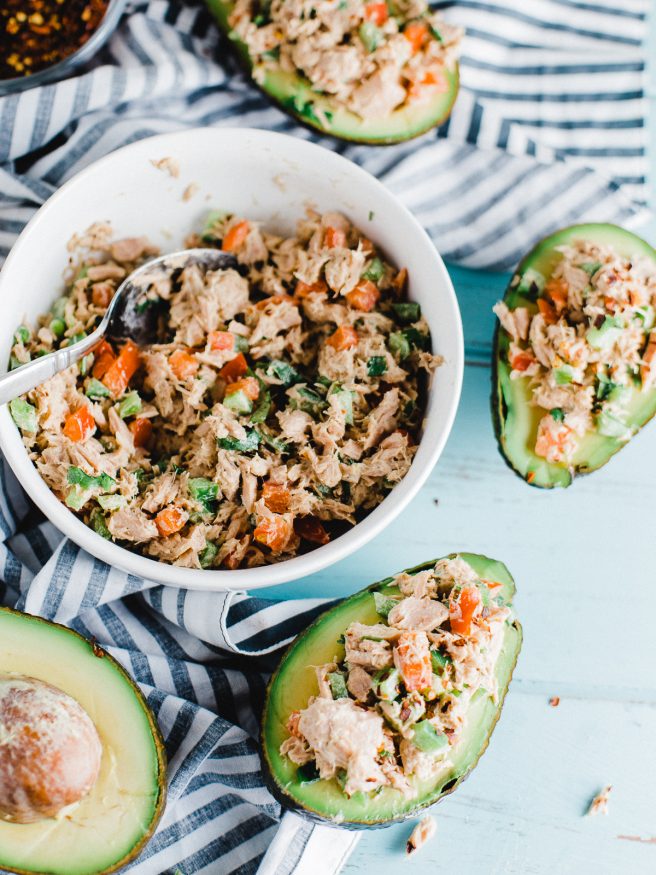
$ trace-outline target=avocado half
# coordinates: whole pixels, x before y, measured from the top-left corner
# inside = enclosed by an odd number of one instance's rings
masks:
[[[270,791],[283,806],[310,820],[349,829],[378,828],[412,817],[451,793],[470,773],[487,747],[492,732],[498,720],[522,643],[522,630],[518,621],[508,622],[496,670],[499,692],[496,704],[488,695],[474,696],[468,714],[467,725],[443,770],[431,780],[420,783],[417,797],[408,800],[395,790],[384,786],[376,795],[357,793],[349,798],[342,791],[336,779],[303,783],[297,766],[279,752],[280,745],[288,736],[286,723],[292,711],[305,708],[310,697],[318,694],[318,686],[313,666],[344,659],[344,645],[338,641],[352,621],[372,625],[381,621],[375,607],[373,592],[398,596],[401,591],[387,578],[348,598],[322,615],[295,640],[285,653],[268,687],[262,721],[261,742],[265,780]],[[460,553],[448,557],[460,556],[473,567],[479,576],[501,583],[503,587],[498,592],[509,606],[516,592],[514,580],[503,563],[478,554]],[[437,559],[406,570],[410,575],[431,568]]]
[[[60,689],[78,701],[94,723],[100,737],[103,749],[100,775],[93,789],[83,800],[59,817],[26,824],[0,821],[0,869],[19,875],[42,873],[49,875],[106,875],[127,865],[137,856],[152,835],[164,810],[166,795],[166,759],[163,740],[156,722],[141,692],[121,665],[101,648],[70,629],[43,619],[0,607],[0,670],[42,680]]]
[[[436,96],[433,100],[413,106],[400,108],[382,119],[363,119],[343,107],[328,95],[323,95],[313,91],[309,82],[299,74],[279,70],[266,72],[264,80],[260,83],[254,81],[255,85],[300,123],[318,131],[349,142],[372,145],[388,145],[405,141],[417,137],[442,123],[450,114],[459,90],[459,69],[457,63],[453,69],[445,72],[449,87],[447,91]],[[228,37],[248,72],[252,73],[253,64],[247,46],[240,40],[232,38],[229,20],[235,4],[226,0],[206,0],[207,5],[217,21],[220,28]]]
[[[533,486],[543,488],[568,487],[576,475],[590,473],[601,467],[628,442],[591,431],[583,437],[569,465],[552,463],[534,453],[539,422],[545,411],[531,404],[530,378],[525,376],[511,381],[507,354],[510,337],[497,321],[493,347],[492,388],[492,416],[499,449],[507,464],[521,477]],[[560,256],[555,248],[578,239],[584,239],[612,247],[626,257],[648,257],[656,263],[656,250],[638,236],[615,225],[590,223],[570,226],[545,238],[520,262],[506,291],[503,300],[510,309],[524,305],[533,315],[537,310],[536,300],[518,290],[517,284],[527,271],[536,270],[548,280]],[[656,414],[656,388],[645,392],[633,387],[627,405],[627,425],[634,434]]]

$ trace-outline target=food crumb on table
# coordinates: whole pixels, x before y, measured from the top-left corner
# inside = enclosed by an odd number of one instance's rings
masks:
[[[406,844],[406,851],[408,855],[412,855],[418,850],[435,835],[437,827],[434,818],[427,814],[422,820],[417,823],[412,832]]]
[[[549,704],[550,706],[555,708],[559,706],[560,702],[560,697],[558,696],[552,696],[549,700]]]
[[[606,785],[592,800],[586,813],[587,815],[608,814],[608,805],[609,795],[612,789],[612,785]]]

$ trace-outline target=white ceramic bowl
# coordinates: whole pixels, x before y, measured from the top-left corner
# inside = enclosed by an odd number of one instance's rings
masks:
[[[98,220],[110,221],[117,236],[146,235],[164,251],[177,249],[211,208],[219,208],[264,221],[269,228],[290,232],[309,204],[321,210],[340,210],[373,240],[395,265],[409,270],[409,297],[419,302],[432,331],[433,349],[445,358],[432,383],[421,442],[408,474],[372,513],[350,531],[326,545],[284,562],[258,568],[231,570],[196,570],[167,565],[131,552],[102,538],[70,512],[50,491],[30,461],[6,406],[0,409],[0,447],[29,496],[61,531],[96,557],[133,574],[169,585],[210,590],[262,587],[288,581],[322,569],[352,553],[388,526],[421,488],[442,451],[454,421],[460,393],[464,358],[461,320],[455,294],[443,262],[420,224],[374,177],[333,152],[303,140],[261,130],[239,129],[197,129],[148,138],[120,149],[90,165],[65,184],[33,217],[15,244],[0,275],[0,369],[5,372],[14,329],[22,322],[33,323],[61,292],[69,238]],[[154,167],[152,160],[173,157],[181,169],[177,179]],[[192,184],[199,187],[193,196],[184,201],[183,192]]]

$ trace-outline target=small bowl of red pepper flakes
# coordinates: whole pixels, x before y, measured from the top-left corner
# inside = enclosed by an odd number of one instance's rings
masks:
[[[89,59],[103,44],[117,25],[126,0],[1,0],[0,5],[0,94],[22,90],[69,75],[73,68]]]

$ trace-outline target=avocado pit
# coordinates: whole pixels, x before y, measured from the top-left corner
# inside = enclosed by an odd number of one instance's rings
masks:
[[[10,822],[27,824],[58,816],[66,807],[80,801],[89,793],[98,779],[102,756],[102,745],[95,726],[88,714],[74,698],[44,681],[19,675],[0,674],[0,818]]]

